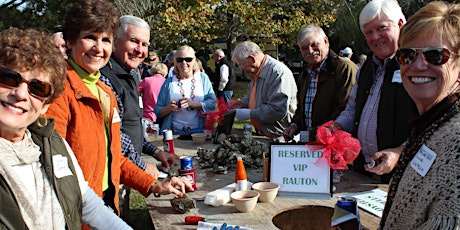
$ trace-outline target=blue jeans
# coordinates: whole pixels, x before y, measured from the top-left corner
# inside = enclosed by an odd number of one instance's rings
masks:
[[[223,96],[225,101],[228,102],[230,101],[233,94],[233,91],[229,90],[224,90],[226,91],[218,91],[218,95],[217,96],[218,98],[222,96]]]

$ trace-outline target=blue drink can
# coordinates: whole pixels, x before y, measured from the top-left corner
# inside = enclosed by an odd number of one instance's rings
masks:
[[[181,170],[189,170],[193,169],[193,164],[192,157],[188,156],[181,156],[180,158],[180,162]]]
[[[342,196],[340,197],[339,197],[336,205],[341,208],[350,212],[351,213],[356,214],[354,215],[358,216],[357,208],[357,202],[356,198],[349,196]]]
[[[243,129],[243,131],[247,131],[251,133],[252,133],[252,125],[250,124],[244,124]]]

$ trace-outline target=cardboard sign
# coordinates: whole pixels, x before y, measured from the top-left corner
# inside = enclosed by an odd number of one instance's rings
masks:
[[[279,192],[280,196],[288,196],[312,198],[327,199],[332,196],[331,171],[329,166],[324,158],[320,159],[324,149],[314,150],[307,148],[305,144],[271,144],[270,165],[270,181],[273,182],[278,183],[280,186]]]

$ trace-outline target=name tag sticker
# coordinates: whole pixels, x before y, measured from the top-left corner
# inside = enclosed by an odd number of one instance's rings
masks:
[[[68,160],[67,158],[62,156],[63,155],[54,155],[53,158],[53,165],[55,176],[58,178],[62,178],[66,176],[70,176],[73,175],[68,165]]]
[[[139,105],[142,110],[143,107],[143,103],[142,96],[139,96]]]
[[[114,112],[112,122],[113,123],[121,122],[121,119],[119,114],[116,108],[114,108]]]
[[[396,70],[395,72],[394,70],[392,81],[392,83],[402,83],[401,75],[400,70]]]
[[[427,145],[423,145],[420,149],[416,154],[410,163],[411,167],[418,173],[423,177],[425,176],[434,162],[436,158],[437,154],[426,146]]]

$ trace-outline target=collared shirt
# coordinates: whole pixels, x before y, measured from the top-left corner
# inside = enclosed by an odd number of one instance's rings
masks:
[[[309,131],[311,128],[311,117],[313,102],[316,94],[317,88],[318,79],[320,70],[325,66],[326,60],[328,58],[328,54],[323,60],[319,66],[320,67],[314,68],[316,67],[309,67],[308,66],[307,71],[310,76],[310,83],[305,97],[305,107],[304,111],[305,113],[306,131]]]
[[[393,56],[388,57],[383,61],[379,59],[374,55],[371,60],[377,65],[374,82],[370,89],[370,92],[362,112],[360,119],[357,136],[360,142],[364,156],[369,157],[378,151],[377,140],[377,115],[380,97],[381,87],[382,87],[385,73],[385,67]],[[352,132],[353,126],[356,102],[356,97],[358,86],[356,83],[352,88],[345,110],[342,112],[336,120],[336,122],[340,124],[345,131]],[[359,81],[360,73],[360,69],[357,74],[357,82]]]

